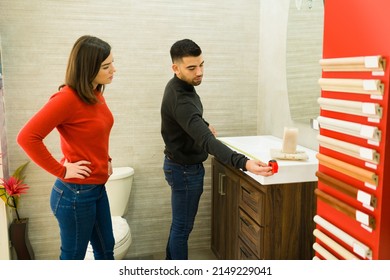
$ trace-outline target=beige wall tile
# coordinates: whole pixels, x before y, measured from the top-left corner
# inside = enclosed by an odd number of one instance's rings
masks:
[[[217,129],[220,136],[257,135],[257,104],[259,64],[259,1],[234,1],[230,0],[202,1],[155,0],[151,1],[42,1],[36,0],[26,1],[2,0],[0,4],[1,15],[0,19],[5,87],[6,119],[10,167],[11,171],[27,159],[15,141],[16,135],[22,126],[48,99],[63,81],[68,55],[75,40],[81,35],[88,34],[100,37],[112,44],[117,72],[114,82],[106,88],[106,98],[115,118],[111,141],[111,154],[114,166],[131,166],[136,170],[129,211],[126,217],[132,229],[133,241],[127,257],[134,257],[164,251],[170,224],[170,191],[162,174],[163,144],[160,134],[160,102],[166,82],[173,76],[170,67],[169,48],[175,41],[186,37],[195,40],[203,49],[205,61],[205,80],[197,89],[204,103],[205,116]],[[59,254],[59,235],[57,223],[49,208],[49,195],[54,178],[33,164],[29,164],[26,182],[32,187],[22,199],[20,215],[30,217],[30,238],[37,259],[57,259]],[[210,164],[207,160],[205,189],[195,227],[190,239],[190,248],[206,248],[210,246],[211,193],[210,188]],[[53,131],[45,142],[55,156],[60,159],[57,131]]]

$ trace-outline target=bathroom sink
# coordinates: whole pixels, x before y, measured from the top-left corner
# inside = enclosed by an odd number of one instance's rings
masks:
[[[265,177],[247,172],[246,173],[260,183],[264,185],[293,183],[300,182],[308,182],[317,181],[315,174],[318,168],[318,161],[316,157],[317,151],[312,150],[299,145],[297,147],[297,151],[303,151],[307,154],[308,158],[307,160],[285,160],[277,159],[279,168],[278,173],[274,174],[273,176]],[[246,155],[249,159],[257,159],[267,163],[271,158],[271,149],[281,149],[283,141],[277,137],[269,135],[265,135],[263,136],[224,137],[219,137],[218,140],[219,140],[227,145],[233,150]]]

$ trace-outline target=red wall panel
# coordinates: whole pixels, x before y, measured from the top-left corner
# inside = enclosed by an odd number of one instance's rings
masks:
[[[374,172],[379,176],[378,186],[374,189],[369,188],[359,181],[320,164],[318,170],[352,185],[361,190],[376,196],[378,200],[377,207],[372,211],[355,201],[319,182],[318,188],[323,191],[363,212],[374,216],[376,222],[375,227],[372,231],[368,230],[358,222],[318,199],[317,214],[371,248],[373,255],[372,259],[390,259],[390,148],[386,149],[388,141],[389,105],[389,90],[390,38],[389,34],[390,26],[390,0],[325,0],[324,21],[323,57],[324,58],[354,57],[380,55],[386,59],[386,67],[383,76],[377,76],[370,72],[322,72],[322,78],[373,79],[380,79],[385,87],[382,100],[373,99],[368,95],[322,91],[321,97],[377,103],[383,107],[383,115],[379,123],[370,122],[368,118],[329,111],[321,110],[320,115],[326,117],[354,122],[377,127],[381,130],[382,134],[381,140],[378,145],[374,145],[367,140],[320,128],[320,134],[326,136],[345,141],[365,147],[376,149],[380,154],[380,161],[375,170],[366,165],[364,161],[321,147],[318,152]],[[342,244],[336,237],[332,238]]]

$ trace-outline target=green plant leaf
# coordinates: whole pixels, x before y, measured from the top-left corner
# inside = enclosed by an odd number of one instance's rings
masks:
[[[27,162],[18,167],[13,174],[14,177],[19,179],[24,181],[25,177],[23,174],[24,170],[29,163],[29,161],[27,161]]]

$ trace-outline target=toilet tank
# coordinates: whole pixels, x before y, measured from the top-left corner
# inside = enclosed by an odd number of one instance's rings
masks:
[[[109,178],[106,184],[106,188],[110,206],[111,216],[124,216],[127,212],[129,203],[133,180],[134,173],[134,169],[130,167],[113,167],[113,174]]]

